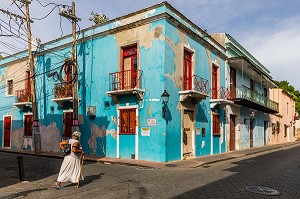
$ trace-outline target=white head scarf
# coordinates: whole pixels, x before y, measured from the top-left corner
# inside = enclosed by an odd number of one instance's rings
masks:
[[[76,132],[73,132],[72,136],[76,136],[76,137],[80,138],[81,134],[79,131],[74,131]]]

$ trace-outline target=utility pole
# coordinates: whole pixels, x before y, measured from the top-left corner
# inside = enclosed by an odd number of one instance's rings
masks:
[[[77,131],[79,131],[79,121],[78,114],[79,116],[78,109],[79,105],[78,88],[78,72],[77,53],[77,47],[76,28],[77,22],[81,20],[80,18],[76,17],[75,4],[75,2],[72,2],[72,7],[71,11],[69,10],[65,10],[65,9],[60,12],[60,15],[72,20],[72,35],[73,39],[72,52],[72,56],[71,58],[73,62],[72,74],[73,78],[72,86],[73,100],[73,121],[72,132]]]
[[[21,2],[24,2],[26,6],[26,19],[27,25],[28,45],[28,49],[29,63],[31,79],[30,83],[32,100],[32,104],[33,122],[33,130],[34,148],[34,152],[37,154],[41,152],[41,138],[39,126],[39,121],[37,104],[36,99],[35,80],[35,71],[34,60],[32,52],[31,33],[31,22],[30,17],[29,6],[30,2],[27,0],[26,1],[22,0]]]
[[[78,109],[79,105],[78,88],[78,73],[77,54],[77,44],[76,31],[76,27],[77,19],[75,9],[75,2],[72,2],[72,15],[76,17],[72,19],[72,29],[73,43],[72,54],[72,58],[74,62],[72,73],[73,73],[73,77],[75,77],[73,84],[73,123],[72,132],[77,131],[79,131]]]

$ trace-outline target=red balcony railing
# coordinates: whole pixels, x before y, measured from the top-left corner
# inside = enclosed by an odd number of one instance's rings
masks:
[[[142,83],[141,79],[142,75],[142,71],[140,70],[126,70],[124,71],[123,71],[112,73],[109,74],[109,79],[110,91],[124,90],[128,90],[136,88],[142,88]]]
[[[196,75],[194,75],[190,77],[183,77],[183,90],[194,90],[207,94],[209,93],[209,84],[208,80],[207,80]]]
[[[230,89],[225,87],[222,87],[217,90],[218,89],[212,89],[211,92],[211,98],[214,99],[227,99],[227,100],[231,99],[231,94]]]
[[[29,102],[33,101],[31,100],[31,96],[30,91],[29,89],[21,89],[23,90],[19,90],[15,91],[16,101],[16,103]]]
[[[57,98],[63,98],[72,97],[72,89],[73,85],[69,83],[58,83],[60,84],[55,84],[54,87],[54,97]]]

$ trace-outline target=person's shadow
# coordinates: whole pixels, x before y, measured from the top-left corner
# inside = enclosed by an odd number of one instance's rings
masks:
[[[84,176],[84,180],[80,180],[79,188],[80,187],[82,187],[91,183],[102,178],[100,177],[105,174],[104,173],[100,173],[100,174],[88,176]],[[63,187],[72,187],[77,185],[77,183],[73,183],[65,186]]]

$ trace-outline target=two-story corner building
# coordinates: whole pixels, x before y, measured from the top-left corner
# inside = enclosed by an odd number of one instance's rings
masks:
[[[279,113],[271,115],[271,125],[270,136],[269,136],[271,145],[275,144],[284,143],[288,142],[295,141],[297,137],[296,135],[295,116],[295,101],[291,95],[287,92],[284,90],[280,88],[274,88],[270,89],[270,99],[271,99],[276,102],[279,103]]]
[[[226,81],[226,88],[222,88],[218,93],[220,99],[216,101],[224,108],[227,122],[226,131],[226,140],[228,140],[226,148],[229,151],[262,146],[267,145],[269,140],[270,114],[277,113],[279,112],[278,103],[270,100],[269,93],[269,89],[277,86],[273,82],[268,70],[256,59],[240,44],[228,34],[224,33],[214,34],[211,36],[226,48],[228,59],[226,63],[225,77]],[[213,103],[217,103],[214,100]]]
[[[64,138],[69,138],[72,132],[73,112],[72,74],[78,75],[79,111],[79,123],[82,134],[81,141],[83,148],[87,154],[98,156],[156,161],[163,162],[198,156],[214,154],[226,151],[226,121],[224,110],[212,109],[210,100],[211,88],[218,89],[225,87],[225,69],[226,51],[225,46],[220,44],[167,3],[164,2],[83,30],[78,35],[78,69],[75,73],[72,68],[72,63],[66,62],[64,58],[69,57],[73,38],[69,35],[41,45],[40,52],[36,54],[36,69],[39,75],[35,75],[41,138],[42,151],[47,152],[51,151],[55,152],[59,151],[58,143]],[[20,108],[14,107],[9,110],[3,108],[1,103],[2,114],[11,116],[2,118],[3,125],[0,130],[3,140],[2,147],[32,150],[33,144],[24,140],[27,136],[23,130],[27,127],[20,125],[26,120],[23,115],[31,114],[30,108]],[[5,65],[6,70],[13,66],[5,64],[11,59],[20,65],[25,55],[19,59],[14,57],[5,58],[0,62],[1,66]],[[15,95],[5,102],[5,106],[14,106],[17,96]],[[1,74],[5,80],[12,75],[3,70]],[[17,144],[8,144],[8,137],[13,138]],[[11,72],[15,77],[17,72]]]

